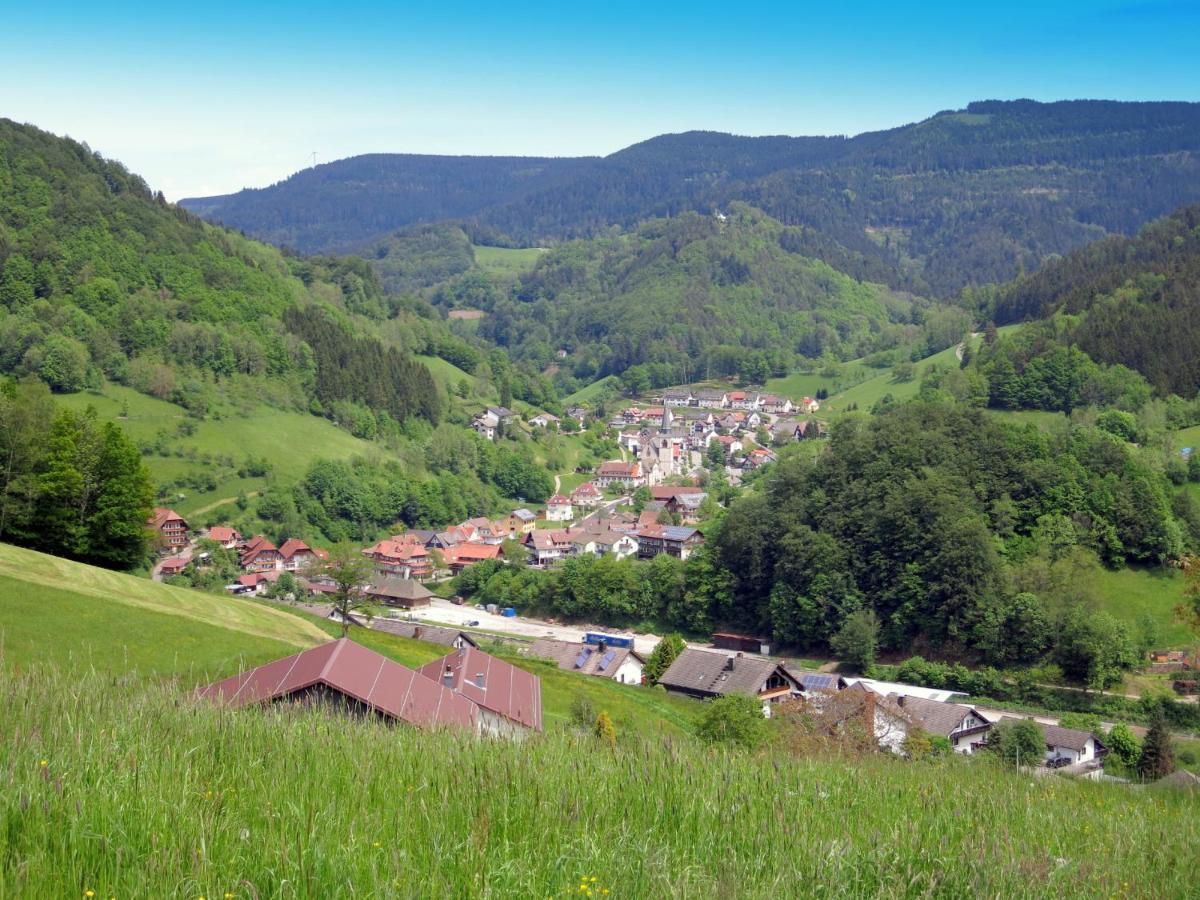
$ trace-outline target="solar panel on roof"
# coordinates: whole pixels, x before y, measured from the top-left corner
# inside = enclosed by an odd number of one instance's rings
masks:
[[[590,655],[591,651],[588,649],[584,649],[579,652],[576,658],[574,665],[574,668],[578,669],[583,667],[586,663]]]
[[[598,672],[604,671],[608,665],[612,662],[616,655],[615,651],[610,650],[605,653],[597,667]]]
[[[831,687],[834,679],[832,675],[806,675],[801,678],[802,685],[807,689],[822,689]]]

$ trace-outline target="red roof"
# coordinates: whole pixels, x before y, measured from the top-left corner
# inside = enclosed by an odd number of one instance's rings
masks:
[[[637,477],[638,473],[639,467],[637,462],[626,462],[618,460],[604,462],[600,465],[597,471],[598,475],[618,476]]]
[[[654,500],[670,500],[679,495],[703,493],[703,488],[695,486],[681,486],[657,485],[650,488],[651,495]]]
[[[445,685],[482,707],[538,731],[542,730],[542,709],[539,677],[476,649],[468,646],[423,666],[418,671],[427,678],[441,685]]]
[[[570,505],[570,501],[567,497],[557,494],[547,500],[547,506],[556,505]]]
[[[175,569],[182,569],[188,564],[188,560],[178,557],[171,557],[162,561],[161,566],[162,569],[174,568]]]
[[[342,638],[250,670],[201,689],[197,696],[236,707],[284,699],[316,686],[323,686],[359,701],[386,716],[426,727],[449,726],[474,728],[479,712],[468,698],[346,638]]]
[[[186,527],[186,521],[176,512],[167,508],[155,507],[152,515],[148,522],[154,529],[160,529],[166,524],[170,522],[178,522],[183,523]]]
[[[280,555],[285,559],[289,559],[298,553],[307,552],[311,554],[313,550],[306,544],[298,539],[290,538],[279,548]]]
[[[264,536],[258,535],[246,543],[244,550],[248,553],[252,551],[265,550],[276,550],[275,545]]]
[[[427,551],[423,544],[410,541],[400,541],[393,539],[388,539],[379,542],[374,546],[363,552],[369,556],[393,558],[403,560],[410,560],[414,558],[422,558],[427,556]]]
[[[225,543],[239,539],[240,535],[235,528],[227,526],[213,526],[209,531],[209,539],[219,543]]]
[[[448,548],[442,553],[447,564],[458,562],[473,562],[490,559],[498,559],[502,547],[497,544],[484,544],[469,542],[464,542]]]

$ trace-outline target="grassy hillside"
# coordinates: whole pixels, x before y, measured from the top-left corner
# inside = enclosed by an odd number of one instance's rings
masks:
[[[473,248],[476,265],[489,274],[509,278],[515,277],[532,269],[545,250],[540,248],[504,248],[477,245]]]
[[[1182,794],[1005,774],[980,761],[917,765],[879,758],[850,762],[716,753],[687,741],[619,739],[614,751],[583,735],[553,734],[518,743],[464,739],[309,709],[221,710],[191,700],[176,687],[41,670],[0,680],[0,721],[19,724],[0,745],[7,786],[0,799],[0,896],[325,897],[347,895],[374,897],[751,897],[810,896],[1184,896],[1192,893],[1200,826],[1192,800]]]
[[[88,668],[114,676],[135,670],[141,674],[177,675],[194,684],[321,643],[326,636],[311,624],[290,615],[241,600],[167,586],[140,578],[80,564],[0,543],[0,655],[6,665],[26,668],[36,663],[52,662],[73,670]]]
[[[387,454],[379,445],[358,439],[324,419],[312,415],[259,406],[245,412],[233,412],[223,419],[189,420],[183,407],[150,397],[119,385],[107,385],[102,392],[88,391],[59,396],[59,402],[80,411],[92,405],[102,419],[116,421],[134,440],[157,447],[146,459],[155,483],[165,488],[172,485],[170,505],[185,516],[221,501],[232,501],[241,492],[260,491],[267,483],[266,477],[243,477],[238,474],[248,459],[268,460],[274,477],[289,482],[299,479],[315,459],[345,459],[356,456]],[[188,486],[183,482],[204,474],[212,474],[215,484],[211,490]],[[190,434],[179,429],[186,422]]]

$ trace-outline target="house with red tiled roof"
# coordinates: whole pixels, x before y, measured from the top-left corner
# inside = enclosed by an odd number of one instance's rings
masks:
[[[629,488],[635,487],[643,483],[644,479],[640,463],[617,460],[612,460],[603,463],[599,466],[593,479],[594,483],[601,487],[617,484]]]
[[[264,536],[259,535],[247,542],[242,551],[240,558],[240,567],[249,572],[263,572],[275,570],[279,568],[282,558],[277,547]]]
[[[318,559],[316,552],[305,543],[297,539],[289,538],[279,549],[282,568],[291,572],[300,571],[308,567]]]
[[[152,515],[147,521],[147,526],[155,532],[156,539],[160,547],[169,550],[175,550],[186,546],[188,542],[187,534],[188,530],[187,522],[176,512],[167,508],[155,507]]]
[[[159,570],[162,577],[166,578],[178,575],[185,569],[189,562],[189,560],[179,557],[171,557],[162,561],[159,566]]]
[[[501,553],[501,546],[497,543],[485,543],[473,541],[466,541],[447,548],[443,552],[444,561],[451,574],[457,575],[470,565],[487,560],[499,560]]]
[[[525,544],[530,553],[530,560],[533,565],[545,566],[572,555],[575,549],[572,540],[572,529],[537,529],[526,537]]]
[[[427,549],[420,540],[404,535],[399,535],[380,541],[373,546],[362,551],[364,555],[373,560],[377,571],[383,574],[391,574],[406,578],[426,578],[431,574],[432,568]]]
[[[207,686],[196,692],[199,698],[232,707],[277,703],[305,706],[333,707],[354,715],[369,714],[423,728],[455,728],[474,732],[505,733],[490,722],[482,722],[481,706],[465,694],[391,660],[345,637],[255,668]],[[538,728],[541,722],[540,684],[536,691]],[[531,703],[526,701],[522,710],[528,718]],[[480,668],[483,662],[472,659],[472,668]]]
[[[235,528],[227,526],[212,526],[207,533],[207,538],[225,549],[235,549],[243,540],[242,535]]]
[[[543,726],[540,680],[537,676],[467,645],[418,669],[419,674],[471,701],[479,708],[480,731],[505,736],[519,737],[531,731],[541,731]]]

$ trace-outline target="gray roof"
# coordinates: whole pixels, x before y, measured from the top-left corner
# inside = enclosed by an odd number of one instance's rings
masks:
[[[525,521],[532,521],[537,519],[536,515],[531,511],[525,508],[520,508],[513,511],[512,515]]]
[[[1080,752],[1085,749],[1087,740],[1094,739],[1098,748],[1103,746],[1099,740],[1094,734],[1038,722],[1038,726],[1042,730],[1048,747],[1063,747]]]
[[[903,695],[888,694],[887,699],[893,702],[924,731],[930,734],[948,737],[962,726],[963,721],[967,716],[972,714],[987,722],[986,718],[970,707],[964,705]]]
[[[738,656],[688,648],[679,655],[659,680],[664,686],[692,692],[713,695],[736,693],[757,694],[769,677],[778,671],[799,687],[796,678],[777,660],[752,656]],[[732,669],[728,667],[732,659]]]
[[[477,642],[464,632],[450,628],[377,618],[372,621],[372,629],[407,638],[452,647],[458,646],[459,638],[471,646],[478,647]]]
[[[427,600],[435,595],[417,581],[408,578],[388,577],[376,585],[371,586],[367,593],[372,596],[383,597],[388,599],[405,600]]]
[[[601,677],[615,678],[617,671],[630,655],[640,662],[644,661],[641,656],[629,648],[608,647],[604,653],[599,652],[599,648],[594,645],[546,639],[537,639],[527,649],[527,655],[548,659],[555,662],[560,669]]]

